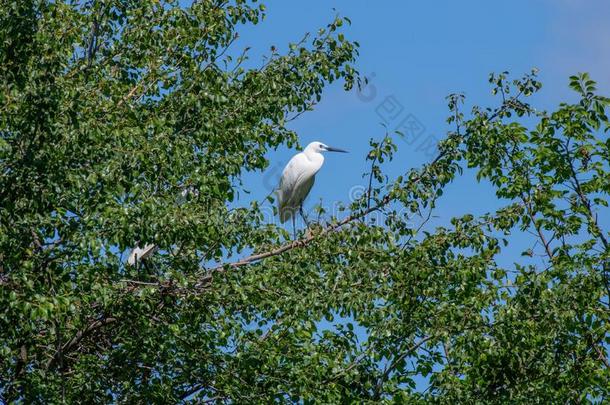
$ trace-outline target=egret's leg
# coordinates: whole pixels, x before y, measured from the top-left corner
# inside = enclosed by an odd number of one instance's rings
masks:
[[[297,237],[296,236],[296,227],[295,220],[295,216],[293,213],[292,218],[293,234],[293,238],[295,241]]]
[[[307,228],[309,228],[309,222],[303,210],[303,208],[301,204],[299,207],[299,212],[305,223]]]

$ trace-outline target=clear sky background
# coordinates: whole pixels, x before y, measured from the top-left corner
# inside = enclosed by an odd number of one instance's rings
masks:
[[[396,139],[399,149],[394,161],[388,167],[388,174],[396,175],[431,160],[433,153],[427,146],[436,139],[442,139],[448,128],[445,120],[448,113],[445,97],[454,91],[466,94],[466,114],[472,105],[495,105],[487,80],[489,73],[508,70],[515,78],[537,67],[544,89],[531,100],[540,109],[552,110],[562,101],[577,99],[568,87],[568,76],[585,70],[597,81],[600,92],[610,95],[610,0],[520,0],[508,2],[475,0],[459,1],[397,1],[346,0],[340,1],[316,0],[304,1],[266,0],[267,18],[260,25],[242,28],[236,50],[248,45],[253,48],[251,64],[258,65],[272,44],[285,51],[289,42],[296,42],[307,32],[313,32],[329,23],[337,13],[352,19],[352,25],[345,30],[347,38],[360,42],[360,55],[355,68],[371,79],[370,84],[362,93],[344,91],[339,83],[328,87],[315,111],[303,115],[290,126],[299,134],[302,145],[314,140],[350,150],[351,154],[328,154],[305,207],[310,210],[321,199],[326,207],[337,201],[348,202],[356,187],[365,185],[362,175],[368,168],[365,158],[370,137],[380,139],[384,133],[383,122],[391,132],[405,122],[414,129],[414,122],[422,127],[418,132],[412,129],[407,140]],[[504,203],[497,201],[490,186],[476,183],[471,172],[448,187],[436,211],[436,224],[447,224],[450,218],[470,212],[477,214],[492,211]],[[245,176],[245,186],[253,192],[245,199],[262,199],[276,184],[282,169],[296,150],[280,149],[269,154],[271,165],[267,171]],[[531,240],[518,240],[507,260],[512,263],[531,244]],[[391,101],[394,111],[383,110]]]

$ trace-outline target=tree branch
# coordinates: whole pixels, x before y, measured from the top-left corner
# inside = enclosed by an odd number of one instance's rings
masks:
[[[564,148],[571,173],[571,176],[574,182],[574,189],[579,198],[586,209],[586,215],[590,225],[599,235],[601,241],[606,251],[609,247],[609,243],[605,236],[603,230],[599,226],[597,219],[594,217],[593,212],[590,201],[584,193],[579,180],[575,169],[573,163],[572,157],[570,154],[568,146],[564,145]]]
[[[67,342],[58,350],[56,352],[52,358],[47,362],[46,369],[51,369],[55,367],[61,359],[62,355],[74,350],[77,345],[87,336],[92,332],[102,327],[113,323],[117,321],[117,319],[112,317],[108,317],[97,320],[90,324],[84,329],[78,332],[72,339]]]
[[[526,208],[527,212],[540,240],[552,265],[554,263],[555,259],[552,252],[550,245],[545,236],[540,226],[536,223],[536,219],[531,206],[531,201],[523,196],[520,196]]]
[[[298,248],[305,247],[315,240],[352,222],[365,216],[370,213],[380,209],[392,201],[391,195],[387,195],[375,206],[353,214],[336,223],[330,225],[324,228],[319,232],[315,234],[312,233],[305,237],[286,244],[269,251],[249,256],[235,262],[229,263],[224,263],[210,269],[208,273],[222,272],[228,269],[233,269],[257,262],[267,258],[280,255],[288,251]],[[416,178],[417,182],[422,178]]]
[[[383,385],[387,380],[391,372],[395,369],[399,362],[403,360],[408,356],[418,349],[424,344],[434,337],[431,335],[423,338],[408,349],[395,359],[385,370],[383,374],[379,380],[375,389],[375,397],[379,398]]]

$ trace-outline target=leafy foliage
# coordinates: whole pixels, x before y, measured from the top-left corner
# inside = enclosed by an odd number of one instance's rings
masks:
[[[562,104],[552,113],[537,111],[525,100],[541,88],[534,73],[510,82],[507,72],[489,78],[500,105],[492,108],[474,107],[466,119],[461,94],[448,97],[451,126],[433,162],[390,180],[382,168],[397,150],[390,136],[371,142],[369,190],[347,207],[341,219],[326,217],[293,242],[280,227],[266,223],[259,204],[231,209],[242,190],[241,175],[267,168],[266,153],[280,145],[298,145],[298,136],[285,125],[315,105],[327,83],[342,79],[347,90],[360,81],[352,65],[358,46],[344,38],[339,17],[317,33],[289,46],[284,55],[273,47],[263,66],[251,66],[247,50],[236,52],[239,25],[260,23],[265,7],[249,1],[201,1],[184,8],[175,1],[54,2],[33,0],[2,3],[0,18],[0,311],[0,400],[7,402],[324,402],[604,402],[610,392],[608,363],[610,274],[608,236],[601,221],[610,191],[608,98],[597,95],[594,82],[584,73],[569,80],[580,101]],[[445,187],[469,167],[492,185],[504,207],[478,218],[468,213],[435,230],[426,225]],[[536,241],[511,268],[500,266],[499,255],[517,250],[510,237],[528,231]],[[160,249],[139,266],[126,266],[125,253],[136,244],[155,243]]]

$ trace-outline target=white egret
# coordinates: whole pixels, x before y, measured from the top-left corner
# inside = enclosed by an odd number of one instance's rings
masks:
[[[137,244],[132,250],[129,256],[128,260],[128,264],[133,266],[138,262],[143,260],[150,256],[157,250],[157,246],[153,244],[145,244],[144,248],[140,248]]]
[[[303,202],[308,195],[314,183],[316,174],[320,169],[324,162],[324,157],[321,152],[341,152],[346,153],[347,151],[341,149],[330,147],[318,141],[309,144],[304,150],[293,157],[284,168],[277,193],[278,197],[278,210],[281,223],[284,223],[292,218],[293,228],[293,232],[296,239],[295,217],[297,209],[306,222],[302,209]]]

